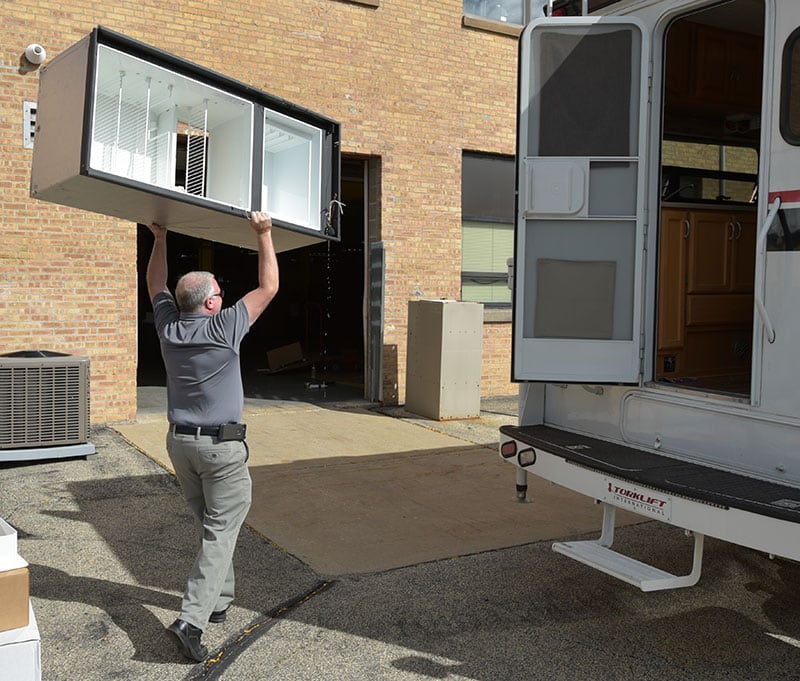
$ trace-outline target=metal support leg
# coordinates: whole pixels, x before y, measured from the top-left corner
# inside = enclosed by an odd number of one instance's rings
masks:
[[[528,473],[523,468],[517,468],[516,481],[516,502],[521,503],[528,503],[527,492],[528,487],[527,480]]]
[[[601,536],[598,538],[597,543],[604,547],[608,548],[612,546],[614,540],[615,524],[615,514],[616,506],[602,502],[603,510],[603,514]]]

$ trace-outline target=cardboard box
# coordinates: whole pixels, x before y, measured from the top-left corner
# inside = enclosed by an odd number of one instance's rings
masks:
[[[304,359],[301,346],[299,341],[273,349],[267,352],[268,368],[273,371],[300,361]]]
[[[29,577],[28,564],[17,552],[17,531],[8,523],[0,517],[0,605],[0,632],[28,626],[29,622]]]
[[[29,602],[28,607],[28,626],[0,633],[0,675],[4,681],[41,681],[41,642],[40,635],[32,607]]]
[[[29,569],[26,567],[0,572],[0,602],[2,606],[0,610],[0,632],[29,626]]]
[[[17,533],[15,529],[0,517],[0,571],[6,571],[25,567],[29,564],[21,558],[17,552]]]

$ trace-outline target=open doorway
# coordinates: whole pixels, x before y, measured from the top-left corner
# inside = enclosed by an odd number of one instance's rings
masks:
[[[675,19],[665,37],[663,130],[661,149],[661,187],[656,364],[654,373],[656,381],[749,398],[751,379],[759,149],[761,117],[764,26],[764,0],[733,0]]]
[[[365,161],[343,159],[341,181],[343,209],[340,242],[326,242],[278,254],[281,283],[278,295],[244,340],[241,347],[242,374],[246,398],[317,401],[361,400],[364,396],[365,366],[363,297],[365,276],[366,178]],[[180,274],[199,269],[214,272],[225,294],[225,305],[232,304],[255,285],[257,254],[248,250],[171,233],[168,242],[169,285],[172,290]],[[138,277],[139,285],[137,386],[165,386],[164,369],[152,321],[152,311],[146,290],[145,273],[152,243],[150,231],[140,227],[138,238]]]

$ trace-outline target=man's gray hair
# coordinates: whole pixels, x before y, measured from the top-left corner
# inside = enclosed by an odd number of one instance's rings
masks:
[[[176,287],[176,300],[179,310],[183,312],[194,312],[201,311],[205,300],[214,293],[214,288],[213,283],[214,275],[208,272],[202,271],[195,271],[184,274],[178,281]]]

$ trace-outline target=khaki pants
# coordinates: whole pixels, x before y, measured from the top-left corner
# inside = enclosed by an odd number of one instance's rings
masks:
[[[215,437],[175,434],[170,431],[167,435],[167,450],[182,489],[183,495],[198,522],[200,545],[194,565],[190,573],[182,602],[180,618],[204,631],[212,611],[224,610],[233,601],[235,581],[232,560],[238,535],[251,504],[251,479],[247,467],[248,451],[245,442],[233,441],[218,442]]]

